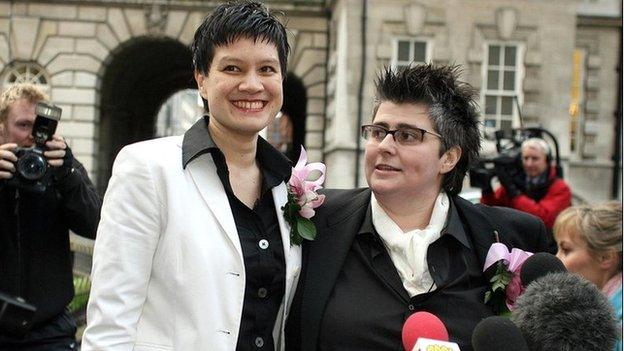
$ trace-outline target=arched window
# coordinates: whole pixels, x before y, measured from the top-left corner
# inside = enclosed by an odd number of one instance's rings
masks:
[[[44,68],[34,62],[14,61],[7,66],[5,68],[0,76],[0,88],[4,90],[10,85],[22,83],[31,83],[40,87],[44,92],[49,93],[49,77]]]

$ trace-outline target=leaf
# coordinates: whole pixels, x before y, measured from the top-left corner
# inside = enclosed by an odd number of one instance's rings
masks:
[[[313,222],[310,220],[302,217],[298,217],[296,221],[297,232],[302,238],[313,241],[315,239],[316,235],[316,229]]]
[[[492,292],[491,291],[487,291],[485,294],[484,303],[488,303],[492,296]]]

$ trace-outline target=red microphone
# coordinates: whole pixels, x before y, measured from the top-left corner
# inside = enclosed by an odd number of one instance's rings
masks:
[[[421,311],[413,314],[406,320],[402,329],[402,340],[405,350],[412,351],[418,339],[423,338],[444,341],[448,341],[449,337],[448,332],[442,321],[436,316],[428,312]]]

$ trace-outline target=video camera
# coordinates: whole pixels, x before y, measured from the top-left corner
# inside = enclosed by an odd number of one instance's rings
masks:
[[[495,157],[480,159],[477,164],[469,170],[470,183],[472,187],[484,188],[496,174],[496,168],[503,168],[510,177],[514,178],[523,171],[521,156],[521,146],[524,141],[530,138],[537,138],[544,139],[544,135],[549,137],[554,145],[557,176],[563,177],[563,173],[560,162],[559,147],[556,137],[548,131],[540,127],[532,127],[528,128],[518,128],[507,131],[499,130],[495,132],[496,144],[496,149],[498,153]]]
[[[15,164],[16,169],[15,176],[7,181],[11,185],[24,190],[32,192],[44,192],[51,182],[50,174],[48,171],[49,166],[46,159],[43,154],[46,149],[45,143],[50,140],[55,132],[62,113],[62,108],[42,102],[36,104],[36,117],[32,131],[32,135],[36,144],[32,147],[18,147],[13,151],[18,159]]]

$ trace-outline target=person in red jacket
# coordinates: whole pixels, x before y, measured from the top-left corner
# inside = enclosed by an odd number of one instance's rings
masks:
[[[481,202],[488,205],[494,205],[514,208],[537,216],[543,220],[550,231],[558,214],[571,205],[571,190],[565,181],[557,176],[556,168],[551,165],[550,148],[547,142],[539,138],[531,138],[524,141],[521,147],[521,155],[523,172],[519,172],[517,176],[511,177],[504,167],[495,166],[495,170],[501,186],[494,192],[488,181],[482,191]]]

